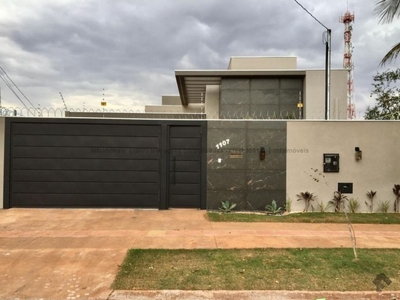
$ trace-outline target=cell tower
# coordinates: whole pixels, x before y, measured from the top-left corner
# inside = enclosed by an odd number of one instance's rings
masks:
[[[354,87],[353,78],[353,73],[354,65],[352,61],[352,55],[353,49],[351,40],[352,38],[353,22],[355,19],[355,15],[351,13],[347,10],[345,14],[340,18],[340,22],[344,23],[345,27],[344,36],[344,54],[343,67],[348,71],[347,80],[347,118],[351,120],[355,119],[356,115],[355,110]]]

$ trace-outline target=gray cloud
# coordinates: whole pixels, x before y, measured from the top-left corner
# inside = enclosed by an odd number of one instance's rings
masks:
[[[230,56],[251,55],[298,55],[299,68],[323,68],[325,56],[322,40],[324,28],[309,16],[293,0],[252,0],[248,1],[230,0],[217,0],[197,1],[177,0],[127,1],[123,0],[109,1],[38,0],[34,1],[7,0],[0,2],[0,41],[3,46],[0,50],[0,64],[8,73],[35,105],[63,107],[58,92],[62,91],[69,107],[88,107],[99,108],[103,88],[110,108],[143,109],[144,104],[158,104],[162,94],[177,94],[174,69],[226,69]],[[350,2],[350,9],[356,13],[353,37],[357,110],[363,112],[366,105],[373,103],[369,96],[373,75],[379,70],[378,65],[381,58],[391,46],[400,40],[399,22],[381,26],[373,13],[374,1],[355,0]],[[302,4],[332,30],[332,67],[341,68],[343,60],[343,24],[339,23],[339,18],[346,10],[346,1],[320,1],[302,0]],[[4,105],[21,106],[1,81]]]

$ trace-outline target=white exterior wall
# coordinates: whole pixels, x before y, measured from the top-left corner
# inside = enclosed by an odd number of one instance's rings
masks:
[[[162,105],[181,105],[180,95],[162,95]]]
[[[304,207],[304,201],[297,201],[296,194],[307,191],[314,193],[317,197],[313,204],[316,209],[318,209],[317,201],[321,201],[326,204],[333,198],[333,193],[337,188],[338,182],[353,182],[353,194],[347,194],[348,198],[355,198],[359,200],[361,207],[360,212],[368,212],[365,201],[369,202],[365,192],[373,190],[378,192],[374,200],[376,210],[379,201],[391,200],[390,211],[393,211],[393,205],[395,197],[392,191],[394,184],[400,184],[400,170],[398,160],[400,156],[400,121],[288,121],[287,126],[287,149],[303,149],[303,153],[287,153],[287,196],[292,199],[292,211],[302,211]],[[340,173],[322,173],[325,178],[314,172],[311,168],[323,170],[323,153],[338,153],[340,157]],[[355,156],[355,147],[359,147],[362,151],[362,160],[356,161]],[[319,183],[314,181],[313,177],[320,179]]]
[[[231,57],[228,67],[228,70],[275,70],[288,69],[293,70],[297,69],[297,57]]]
[[[145,112],[148,113],[202,113],[204,110],[204,105],[200,104],[190,104],[186,106],[182,106],[181,104],[177,105],[147,105],[145,107]]]
[[[325,70],[307,70],[305,79],[304,88],[305,97],[304,98],[304,119],[318,119],[322,120],[325,119]],[[347,119],[347,70],[332,70],[331,73],[330,102],[330,119]]]
[[[218,85],[208,85],[206,86],[205,107],[205,112],[208,120],[209,119],[219,119],[219,115],[220,107],[219,108],[220,102],[220,86]]]

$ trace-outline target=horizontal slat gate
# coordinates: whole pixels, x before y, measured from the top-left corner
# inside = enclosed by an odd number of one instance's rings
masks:
[[[160,193],[161,125],[90,124],[48,123],[12,123],[10,178],[10,205],[16,207],[145,207],[158,208],[160,204]]]
[[[201,202],[201,154],[202,132],[200,126],[171,126],[169,133],[169,146],[170,150],[169,169],[169,207],[187,207],[200,208]]]

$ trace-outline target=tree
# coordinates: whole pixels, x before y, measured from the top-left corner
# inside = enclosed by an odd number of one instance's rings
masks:
[[[393,70],[388,70],[382,73],[377,73],[373,78],[374,82],[373,84],[374,89],[371,93],[371,97],[376,96],[376,104],[372,108],[368,106],[366,112],[365,116],[364,116],[366,120],[393,120],[391,119],[400,120],[400,89],[398,81],[400,81],[400,68]]]
[[[378,16],[379,22],[384,23],[391,23],[396,16],[396,18],[400,17],[400,0],[380,0],[376,2],[375,7],[374,13]],[[389,62],[397,58],[400,53],[400,42],[399,44],[394,45],[390,51],[385,55],[380,64],[383,65],[387,62]]]

